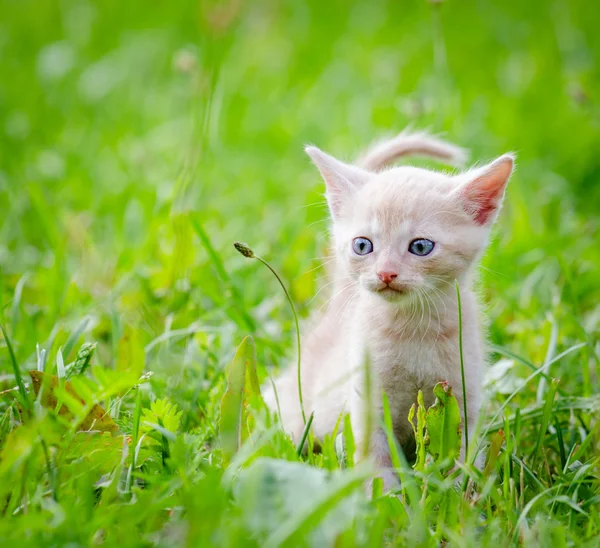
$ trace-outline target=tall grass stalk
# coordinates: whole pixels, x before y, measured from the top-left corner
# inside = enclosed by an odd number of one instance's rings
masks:
[[[459,326],[459,348],[461,372],[461,376],[463,399],[464,426],[465,440],[465,461],[467,460],[469,453],[469,442],[468,419],[468,415],[466,387],[464,365],[463,342],[463,329],[462,314],[461,295],[458,280],[455,283],[456,288]]]
[[[307,422],[303,402],[301,371],[301,340],[298,316],[292,299],[285,285],[277,272],[273,269],[269,263],[256,254],[246,245],[236,241],[234,244],[235,249],[244,256],[248,258],[252,258],[257,260],[263,264],[271,271],[278,281],[285,294],[292,311],[295,323],[297,344],[297,372],[298,394],[302,417],[304,424]]]

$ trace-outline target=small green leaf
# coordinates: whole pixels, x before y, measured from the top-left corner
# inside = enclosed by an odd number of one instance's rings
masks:
[[[425,442],[425,447],[434,460],[439,462],[449,459],[453,462],[454,458],[459,454],[462,440],[461,418],[458,403],[452,392],[451,386],[446,382],[435,384],[433,391],[436,399],[433,405],[426,412],[427,435]]]
[[[345,454],[345,466],[350,468],[354,466],[355,462],[355,454],[356,448],[354,436],[352,428],[349,414],[344,415],[343,435]]]
[[[167,398],[163,398],[153,401],[150,409],[144,409],[143,412],[142,422],[149,424],[158,424],[166,430],[174,434],[179,430],[182,411],[178,411],[177,405],[171,403]],[[147,426],[145,426],[142,431],[148,431],[152,429]]]
[[[505,435],[504,430],[501,429],[492,435],[491,442],[488,453],[488,456],[485,468],[483,472],[484,476],[489,476],[494,470],[500,451],[501,447],[505,440]]]
[[[418,408],[413,404],[409,412],[408,419],[412,426],[415,437],[416,449],[416,461],[414,465],[415,470],[424,470],[426,461],[425,431],[426,427],[426,414],[422,392],[419,389],[417,400]],[[414,421],[416,415],[416,424]]]
[[[162,463],[164,467],[167,461],[170,457],[170,443],[176,439],[176,434],[179,428],[182,411],[179,411],[176,405],[172,403],[166,398],[154,400],[151,406],[150,410],[144,408],[142,420],[141,430],[145,432],[155,432],[152,436],[161,445]]]
[[[245,397],[251,394],[260,396],[260,390],[256,376],[256,350],[252,337],[247,336],[240,344],[232,361],[226,368],[227,389],[221,400],[220,433],[221,447],[226,465],[242,444],[242,431],[244,404]]]

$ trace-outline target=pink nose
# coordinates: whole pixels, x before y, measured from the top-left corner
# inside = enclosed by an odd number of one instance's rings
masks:
[[[397,274],[393,272],[378,272],[378,276],[381,281],[389,285],[396,277],[397,279]]]

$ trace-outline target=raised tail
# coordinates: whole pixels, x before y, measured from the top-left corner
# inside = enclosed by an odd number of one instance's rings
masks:
[[[458,167],[463,166],[468,158],[468,151],[455,145],[432,136],[425,132],[416,132],[404,131],[395,137],[377,142],[368,149],[358,160],[355,164],[369,171],[378,171],[405,156],[416,155],[430,157]]]

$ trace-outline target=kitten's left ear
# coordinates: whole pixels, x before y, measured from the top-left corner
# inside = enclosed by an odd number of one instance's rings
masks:
[[[371,178],[372,174],[362,169],[352,165],[344,163],[329,155],[317,148],[312,146],[306,146],[305,150],[321,173],[326,185],[326,196],[333,219],[337,219],[342,216],[344,207],[355,192]]]
[[[481,226],[492,224],[501,205],[505,189],[513,170],[515,158],[513,154],[505,154],[486,166],[468,172],[459,176],[461,183],[456,191],[466,211],[471,214],[475,222]]]

